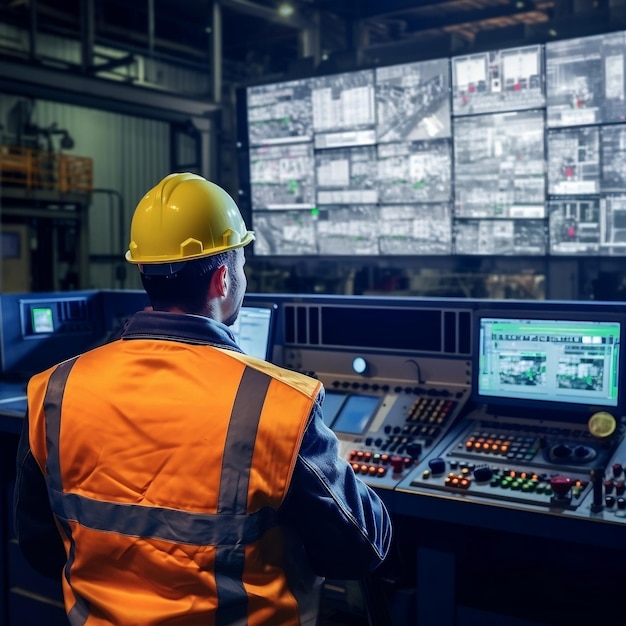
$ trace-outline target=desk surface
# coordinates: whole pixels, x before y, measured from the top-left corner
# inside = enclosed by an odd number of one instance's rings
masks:
[[[27,405],[26,398],[26,384],[23,382],[0,382],[0,432],[18,433],[21,432],[23,417],[25,413]]]

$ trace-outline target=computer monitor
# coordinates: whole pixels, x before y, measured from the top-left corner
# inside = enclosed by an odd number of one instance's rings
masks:
[[[237,342],[243,352],[251,356],[271,361],[273,350],[277,305],[273,303],[261,304],[252,305],[242,305],[238,318],[231,327]]]
[[[475,339],[473,356],[473,397],[476,402],[504,408],[514,414],[537,419],[545,418],[583,421],[597,410],[605,410],[616,415],[622,415],[624,402],[620,382],[622,376],[624,356],[622,346],[625,318],[619,314],[599,313],[576,314],[560,311],[533,314],[520,310],[502,311],[478,311],[475,316]]]

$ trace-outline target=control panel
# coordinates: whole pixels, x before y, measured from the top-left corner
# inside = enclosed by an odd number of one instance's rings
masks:
[[[368,485],[383,489],[393,489],[401,479],[437,446],[469,406],[470,387],[467,377],[467,363],[463,361],[429,358],[416,359],[398,355],[338,353],[300,350],[287,352],[287,364],[321,380],[325,388],[323,411],[324,421],[335,433],[340,441],[340,455],[351,464],[356,472]]]
[[[600,509],[607,505],[626,514],[626,477],[622,464],[612,459],[622,445],[623,427],[619,427],[611,437],[601,438],[593,435],[586,424],[536,419],[524,419],[490,414],[481,408],[473,411],[453,430],[439,448],[420,462],[403,482],[400,488],[453,493],[469,499],[505,502],[551,510],[588,512],[588,502],[595,502],[594,508]]]
[[[379,393],[371,389],[371,397],[376,399],[376,408],[364,431],[357,433],[352,432],[350,403],[356,398],[364,397],[348,392],[333,421],[329,424],[339,438],[341,455],[351,463],[356,473],[367,482],[379,487],[392,487],[436,445],[463,411],[468,397],[467,390],[455,390],[427,385],[411,387],[396,386],[392,389],[384,384]]]

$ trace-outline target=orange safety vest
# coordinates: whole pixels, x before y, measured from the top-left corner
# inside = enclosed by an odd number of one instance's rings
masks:
[[[264,626],[314,624],[321,581],[310,570],[301,548],[286,529],[276,524],[276,512],[286,496],[307,421],[321,386],[319,381],[231,351],[210,346],[151,339],[137,339],[112,342],[33,376],[27,387],[31,450],[45,476],[52,509],[64,542],[67,558],[62,577],[65,604],[71,625]]]

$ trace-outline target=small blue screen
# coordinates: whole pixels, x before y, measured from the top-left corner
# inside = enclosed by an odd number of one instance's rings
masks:
[[[347,398],[334,422],[331,426],[333,430],[345,433],[354,434],[361,434],[366,428],[370,421],[379,402],[379,398],[375,396],[357,395],[352,395]]]

